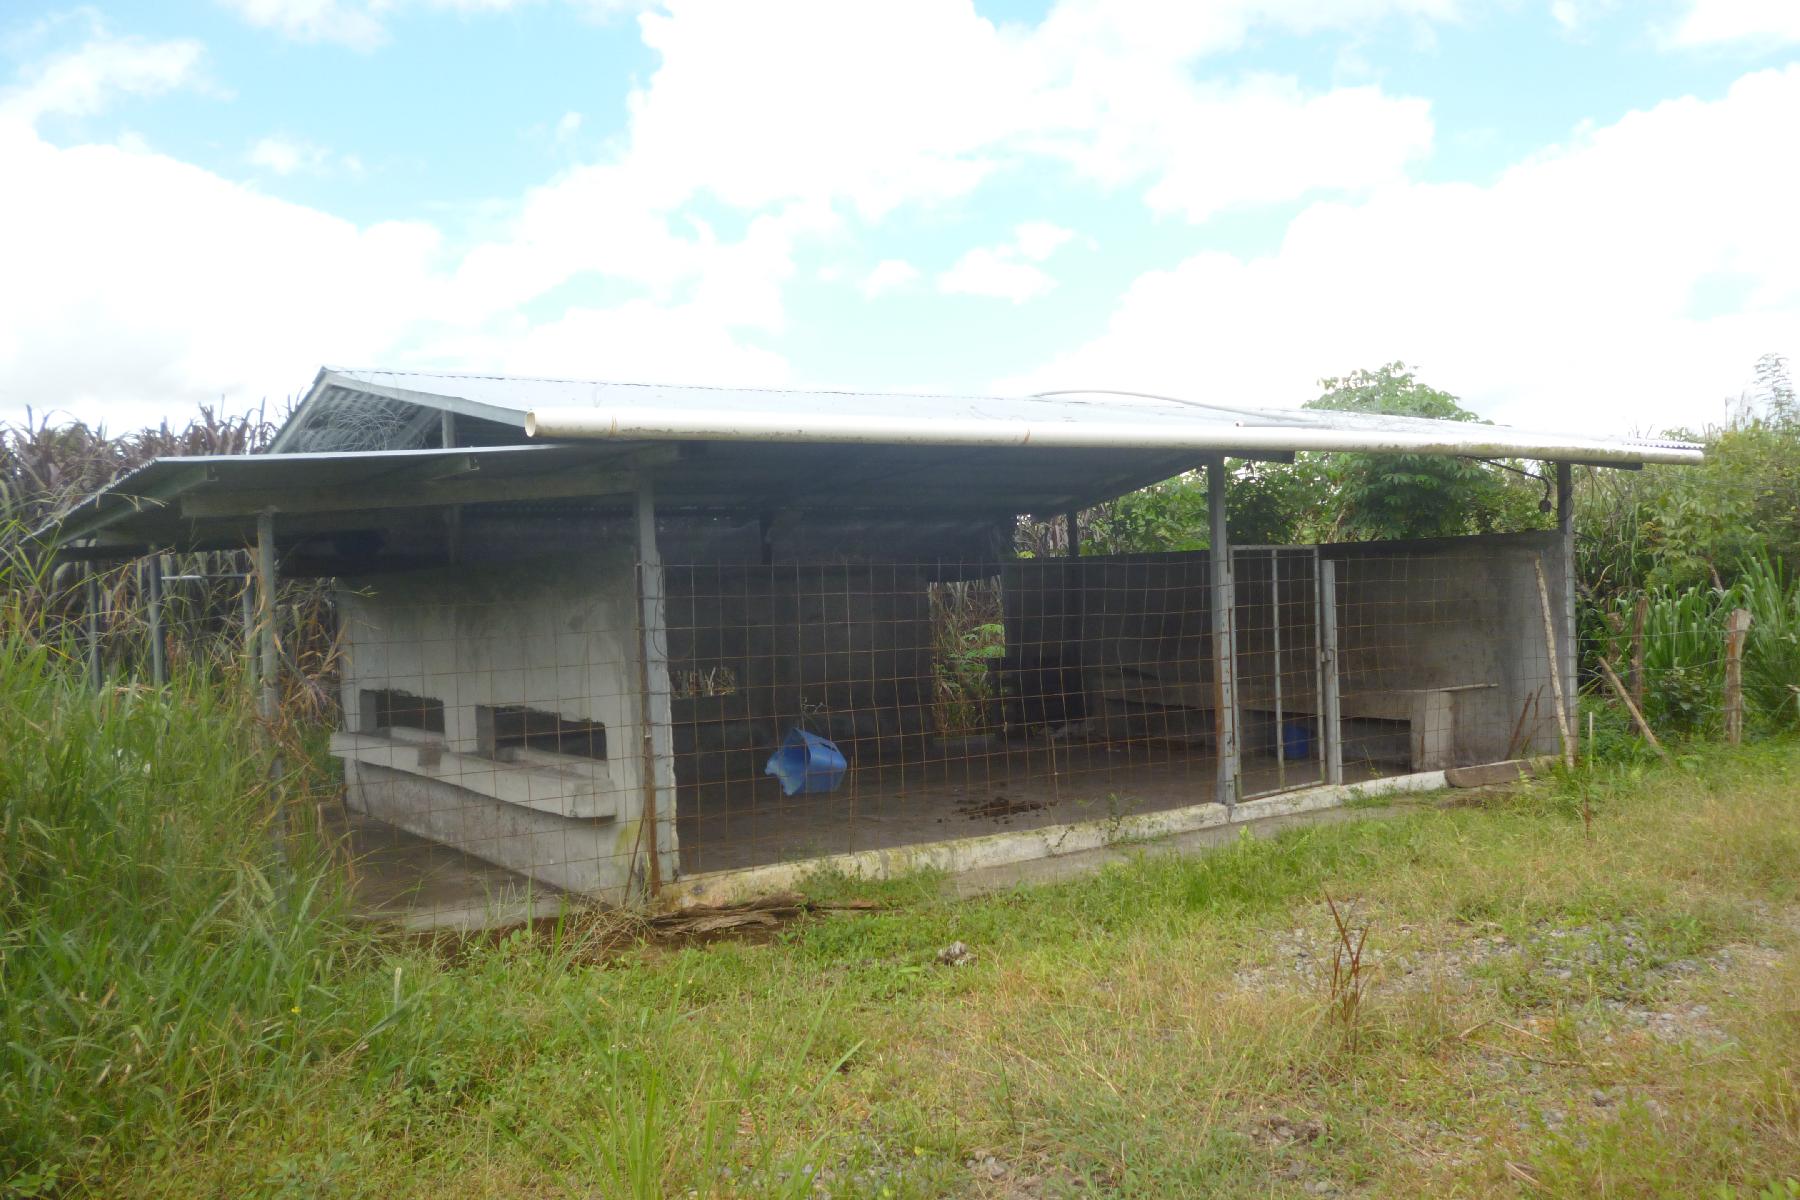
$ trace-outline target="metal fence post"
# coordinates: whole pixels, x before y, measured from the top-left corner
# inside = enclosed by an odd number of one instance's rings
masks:
[[[1277,766],[1278,787],[1286,788],[1286,754],[1283,706],[1283,668],[1281,635],[1280,554],[1279,549],[1270,549],[1272,629],[1274,729]]]
[[[150,641],[151,680],[154,686],[165,686],[169,680],[166,638],[164,623],[164,564],[162,554],[150,555],[144,565],[148,633]]]
[[[1210,527],[1209,568],[1212,598],[1211,625],[1215,677],[1216,799],[1233,811],[1241,791],[1241,769],[1236,680],[1235,591],[1227,522],[1225,474],[1223,456],[1214,456],[1207,461],[1208,506]]]
[[[1320,557],[1318,564],[1321,702],[1321,733],[1325,757],[1325,781],[1329,784],[1342,784],[1344,776],[1339,681],[1339,639],[1338,635],[1336,562]]]
[[[1560,647],[1562,687],[1568,699],[1570,732],[1573,737],[1578,720],[1579,684],[1579,660],[1576,579],[1572,464],[1559,461],[1556,465],[1557,511],[1562,575],[1561,602],[1563,625]]]

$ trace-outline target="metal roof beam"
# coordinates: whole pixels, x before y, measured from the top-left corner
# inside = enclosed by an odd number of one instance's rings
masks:
[[[279,513],[328,513],[612,495],[632,491],[635,487],[634,471],[588,467],[568,469],[551,474],[482,478],[477,471],[435,481],[388,483],[365,486],[260,489],[231,492],[211,492],[186,498],[181,503],[181,516],[191,519],[225,518],[267,511]]]
[[[1700,447],[1629,444],[1598,439],[1516,431],[1493,426],[1415,419],[1398,428],[1234,422],[1230,425],[1116,413],[1100,420],[1022,419],[1004,416],[975,416],[954,420],[913,413],[747,411],[670,407],[622,406],[574,408],[533,408],[526,416],[526,434],[534,438],[584,438],[642,441],[691,440],[936,447],[967,446],[1023,446],[1192,452],[1237,457],[1270,452],[1314,451],[1561,459],[1610,464],[1635,462],[1698,463],[1705,459]]]

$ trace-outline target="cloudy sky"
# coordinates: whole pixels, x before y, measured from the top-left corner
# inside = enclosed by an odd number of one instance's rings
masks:
[[[120,429],[213,404],[282,406],[324,363],[635,380],[939,390],[1146,389],[1241,403],[1298,405],[1322,377],[1401,358],[1491,419],[1554,428],[1613,432],[1716,420],[1761,353],[1800,351],[1800,0],[1144,0],[630,3],[625,0],[167,0],[83,5],[0,3],[0,420],[51,410]]]

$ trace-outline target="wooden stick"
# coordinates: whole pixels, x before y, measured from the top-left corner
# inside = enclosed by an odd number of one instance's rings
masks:
[[[1563,684],[1561,657],[1557,649],[1552,615],[1541,557],[1533,559],[1541,605],[1543,627],[1553,689],[1553,696],[1559,732],[1561,736],[1564,765],[1572,770],[1575,764],[1575,739],[1572,729]]]
[[[1746,608],[1736,608],[1729,615],[1726,627],[1724,694],[1724,713],[1725,735],[1729,745],[1741,744],[1744,719],[1744,700],[1742,690],[1742,656],[1747,635],[1753,616]]]
[[[1515,725],[1507,746],[1507,751],[1504,757],[1508,760],[1512,759],[1522,744],[1520,735],[1524,732],[1526,719],[1530,714],[1541,692],[1541,688],[1527,696]]]
[[[1624,704],[1642,734],[1666,764],[1673,765],[1670,756],[1660,743],[1628,691],[1608,661],[1602,656],[1598,660],[1606,679],[1617,696]]]

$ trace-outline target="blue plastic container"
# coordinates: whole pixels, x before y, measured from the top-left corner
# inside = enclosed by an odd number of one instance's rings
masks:
[[[765,767],[765,774],[777,777],[786,796],[802,793],[827,793],[835,790],[841,783],[847,768],[846,758],[832,741],[795,727],[788,734],[781,747],[772,754]]]
[[[1312,734],[1311,721],[1299,719],[1291,719],[1284,722],[1282,732],[1284,756],[1287,761],[1304,761],[1310,758]]]

